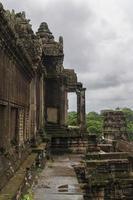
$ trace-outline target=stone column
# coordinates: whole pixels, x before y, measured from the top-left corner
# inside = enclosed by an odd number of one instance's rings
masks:
[[[67,125],[68,111],[68,93],[66,89],[65,91],[65,125]]]
[[[30,90],[30,124],[31,122],[30,126],[31,124],[30,134],[30,138],[32,139],[36,139],[36,133],[37,129],[36,122],[36,76],[35,76],[31,83]]]
[[[84,132],[86,129],[86,113],[85,100],[85,93],[86,89],[84,88],[82,88],[81,93],[81,128]]]
[[[104,200],[104,188],[99,188],[99,190],[97,192],[96,199],[99,200]]]
[[[42,74],[40,81],[40,109],[39,124],[39,129],[41,129],[41,131],[44,127],[45,120],[44,113],[44,74]]]
[[[85,88],[81,88],[81,89],[77,91],[77,122],[80,127],[81,131],[85,131],[86,129],[86,118],[85,103],[85,90],[86,90]]]
[[[104,200],[105,198],[104,199],[105,195],[104,188],[100,187],[94,187],[96,186],[92,187],[90,191],[89,192],[89,199],[94,200]]]
[[[133,156],[130,155],[128,158],[129,162],[129,175],[132,176],[133,172]]]
[[[80,113],[81,109],[81,93],[78,89],[76,92],[77,96],[77,123],[80,127],[81,121],[81,114],[80,116],[81,112]]]
[[[25,138],[24,131],[24,109],[18,109],[18,139],[17,137],[19,146],[21,146],[24,142]]]
[[[60,111],[60,116],[58,117],[60,117],[59,121],[60,119],[60,125],[65,125],[65,105],[66,99],[65,90],[65,86],[62,84],[60,87],[60,107],[59,105],[60,109],[59,113]]]

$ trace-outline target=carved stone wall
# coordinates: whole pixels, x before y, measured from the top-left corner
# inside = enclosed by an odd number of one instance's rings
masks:
[[[126,119],[123,112],[121,111],[104,111],[103,114],[104,118],[103,127],[103,132],[104,136],[108,139],[116,139],[120,138],[119,139],[125,136],[126,136],[127,127],[126,120]]]
[[[50,122],[56,124],[59,129],[63,126],[63,133],[65,136],[67,128],[66,126],[67,96],[69,89],[76,91],[79,87],[76,74],[73,70],[64,70],[63,62],[64,58],[63,45],[63,39],[60,35],[59,41],[55,41],[54,37],[50,31],[46,22],[42,22],[36,34],[33,32],[30,20],[26,18],[25,12],[15,13],[15,11],[6,11],[0,2],[0,118],[2,119],[0,122],[0,159],[6,160],[5,168],[8,169],[8,165],[13,165],[14,171],[29,152],[31,146],[36,145],[40,142],[40,135],[45,132],[46,125]],[[84,106],[85,103],[82,97],[81,102],[81,107],[80,112],[83,122],[85,113]],[[16,158],[12,161],[11,161],[12,157]],[[10,178],[13,174],[13,173],[12,171]],[[4,176],[7,172],[4,172]]]

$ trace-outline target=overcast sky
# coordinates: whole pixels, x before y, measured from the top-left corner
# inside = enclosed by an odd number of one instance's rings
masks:
[[[67,68],[74,68],[78,75],[79,81],[84,83],[84,85],[87,89],[86,94],[86,105],[87,111],[99,111],[106,108],[127,107],[133,108],[133,10],[133,0],[24,0],[26,1],[18,0],[1,0],[1,1],[6,9],[15,9],[17,12],[25,10],[27,16],[31,21],[34,30],[36,31],[40,23],[43,21],[47,22],[51,31],[57,40],[60,35],[62,35],[64,39],[64,51],[65,55],[64,66]],[[70,108],[74,109],[76,105],[76,99],[71,98]]]

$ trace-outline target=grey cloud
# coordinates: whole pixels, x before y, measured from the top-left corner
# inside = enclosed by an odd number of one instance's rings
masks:
[[[74,68],[78,75],[79,81],[83,82],[85,87],[87,87],[86,97],[87,111],[92,110],[98,110],[106,108],[112,108],[126,106],[132,107],[133,91],[133,55],[133,14],[132,12],[133,0],[110,0],[108,3],[107,0],[103,0],[99,2],[99,0],[33,0],[20,1],[16,0],[5,1],[7,0],[1,0],[7,8],[13,8],[18,11],[25,10],[33,25],[35,32],[42,21],[47,22],[56,39],[61,35],[64,37],[64,47],[65,57],[64,66],[70,68]],[[71,99],[70,106],[76,109],[75,99]],[[117,12],[113,12],[115,7]]]
[[[117,75],[113,75],[109,74],[103,75],[103,76],[99,74],[98,78],[96,79],[98,80],[93,79],[92,81],[88,82],[88,88],[91,90],[95,90],[107,88],[111,87],[115,87],[120,85],[122,84],[119,76]]]

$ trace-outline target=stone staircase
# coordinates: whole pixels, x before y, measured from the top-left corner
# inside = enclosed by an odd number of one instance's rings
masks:
[[[92,198],[97,199],[101,197],[103,199],[132,199],[133,189],[133,183],[132,162],[133,158],[132,160],[131,152],[118,152],[102,153],[98,153],[96,152],[92,153],[88,152],[86,156],[85,165],[85,177],[88,184],[86,194],[87,194],[87,198],[91,199]],[[98,192],[101,191],[101,193]]]
[[[46,133],[50,136],[55,137],[60,136],[61,137],[65,136],[65,138],[68,134],[68,128],[64,126],[61,127],[57,124],[47,124],[46,127]]]
[[[77,128],[70,128],[66,126],[62,126],[62,127],[56,124],[48,124],[46,127],[46,132],[48,137],[50,138],[51,142],[51,149],[52,153],[67,153],[65,152],[74,153],[85,153],[87,146],[87,137],[86,139],[85,135],[81,135],[80,130]]]

